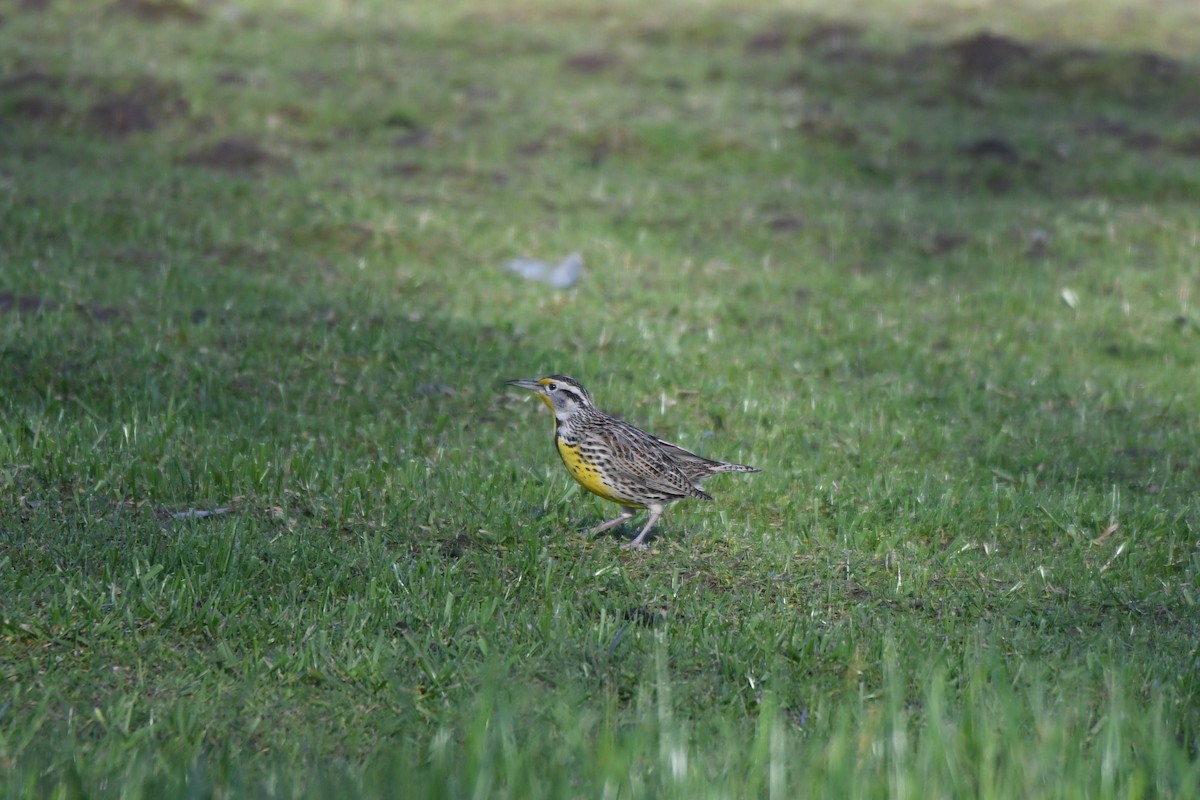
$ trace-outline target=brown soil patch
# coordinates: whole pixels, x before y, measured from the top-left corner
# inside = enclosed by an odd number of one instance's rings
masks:
[[[991,159],[999,162],[1012,164],[1020,161],[1020,155],[1015,145],[1004,139],[997,137],[985,137],[965,143],[960,146],[960,152],[967,156],[977,159]]]
[[[30,69],[15,74],[0,82],[0,90],[9,91],[16,91],[33,87],[33,88],[56,89],[61,87],[64,82],[61,76],[54,75],[35,69]]]
[[[783,51],[788,43],[788,37],[785,33],[777,31],[768,31],[756,35],[749,39],[744,46],[743,51],[746,56],[775,55]]]
[[[56,121],[68,115],[70,110],[67,104],[53,97],[41,93],[41,91],[52,92],[61,88],[65,81],[60,77],[34,69],[20,72],[0,81],[0,93],[15,96],[9,100],[0,100],[0,112],[4,117],[24,119],[30,121]]]
[[[179,88],[147,77],[129,91],[109,94],[100,98],[90,106],[87,116],[90,127],[101,135],[110,138],[123,138],[133,134],[150,132],[167,122],[187,115],[190,107]]]
[[[965,72],[974,77],[987,80],[991,79],[1014,62],[1027,60],[1031,54],[1030,47],[1005,37],[984,32],[958,42],[951,46],[960,59],[961,67]]]
[[[25,314],[39,312],[43,309],[52,310],[58,306],[40,297],[24,295],[15,295],[10,292],[0,292],[0,313],[15,311]]]
[[[174,0],[118,0],[109,7],[110,13],[130,17],[149,22],[158,22],[175,21],[190,24],[197,24],[205,20],[205,14],[192,5]]]
[[[273,155],[261,147],[255,140],[247,138],[231,137],[193,151],[181,159],[181,163],[210,169],[234,172],[255,172],[263,169],[287,167],[289,163],[286,159]]]
[[[36,95],[19,98],[6,106],[4,116],[15,117],[31,121],[56,121],[65,117],[70,110],[65,104],[53,99]]]
[[[780,232],[790,232],[802,230],[805,226],[805,221],[802,217],[793,215],[783,215],[774,217],[768,220],[766,225],[770,230]]]
[[[43,311],[54,311],[63,307],[58,303],[38,296],[26,295],[17,295],[10,292],[0,292],[0,313],[17,312],[23,314],[37,314]],[[93,320],[101,322],[108,322],[125,316],[124,312],[116,308],[79,302],[74,305],[75,310]]]
[[[615,54],[608,52],[590,52],[577,54],[564,59],[563,65],[567,70],[582,74],[595,74],[607,71],[619,65],[619,59]]]

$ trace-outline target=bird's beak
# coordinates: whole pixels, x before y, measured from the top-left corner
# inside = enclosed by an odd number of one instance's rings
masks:
[[[533,391],[537,393],[542,393],[543,388],[537,379],[514,379],[514,380],[505,381],[507,385],[515,386]]]

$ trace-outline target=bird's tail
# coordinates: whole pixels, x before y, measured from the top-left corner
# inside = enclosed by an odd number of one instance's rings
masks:
[[[722,463],[713,467],[712,470],[715,473],[754,473],[762,471],[758,468],[747,465],[731,463]]]

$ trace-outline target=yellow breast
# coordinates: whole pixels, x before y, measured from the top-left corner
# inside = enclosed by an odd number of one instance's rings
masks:
[[[583,456],[578,445],[570,445],[562,438],[556,436],[556,443],[560,456],[574,479],[587,490],[605,499],[630,507],[642,507],[625,499],[616,496],[606,483],[600,470]]]

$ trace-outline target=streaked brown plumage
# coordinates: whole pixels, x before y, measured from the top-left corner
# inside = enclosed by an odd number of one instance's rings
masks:
[[[759,472],[755,467],[709,459],[647,433],[632,425],[598,410],[586,389],[576,381],[562,374],[543,378],[511,380],[507,383],[534,391],[555,414],[555,443],[561,458],[576,481],[595,494],[625,507],[620,516],[595,527],[593,534],[608,529],[632,518],[636,509],[647,508],[650,512],[649,520],[629,547],[642,548],[647,534],[669,504],[691,497],[713,499],[699,487],[701,482],[714,475],[727,472]]]

